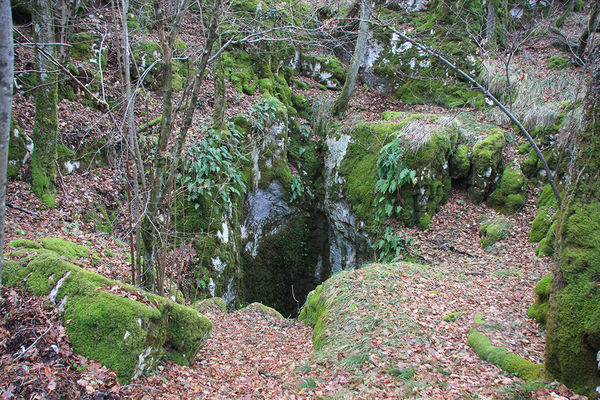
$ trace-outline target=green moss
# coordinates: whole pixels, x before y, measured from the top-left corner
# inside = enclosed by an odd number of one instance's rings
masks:
[[[446,322],[453,322],[462,316],[463,312],[459,311],[458,312],[454,312],[443,316],[442,320]]]
[[[259,188],[266,189],[273,180],[279,181],[284,187],[288,187],[291,185],[293,178],[291,171],[288,164],[286,160],[276,159],[271,167],[266,167],[266,165],[259,165],[261,176],[259,182]]]
[[[7,246],[11,246],[17,248],[23,247],[27,249],[41,249],[42,245],[37,242],[27,239],[18,239],[7,243]]]
[[[536,284],[535,291],[536,295],[547,298],[550,294],[552,281],[552,274],[550,273],[545,276]]]
[[[89,32],[82,32],[73,34],[72,43],[72,47],[70,51],[70,56],[77,60],[84,61],[88,62],[93,55],[92,52],[92,46],[96,40],[96,37]]]
[[[530,242],[539,242],[545,238],[552,223],[555,211],[554,207],[550,206],[541,206],[538,210],[535,218],[533,222],[530,230],[528,234],[528,238]]]
[[[171,302],[163,298],[145,293],[141,295],[152,300],[153,307],[98,288],[102,286],[122,286],[122,290],[127,291],[135,289],[78,267],[52,255],[38,255],[24,266],[19,263],[6,263],[3,272],[3,281],[10,286],[16,285],[39,296],[48,295],[64,308],[63,319],[74,351],[88,358],[94,358],[108,367],[117,371],[119,380],[125,384],[135,376],[152,368],[166,351],[170,358],[186,364],[204,342],[211,326],[211,322],[193,310]]]
[[[472,151],[471,162],[472,167],[468,182],[468,195],[471,200],[477,203],[484,201],[493,182],[500,165],[502,158],[502,153],[505,143],[505,136],[503,131],[497,128],[488,130],[488,136],[476,144]]]
[[[195,357],[200,347],[198,343],[205,343],[212,327],[211,321],[192,308],[183,306],[176,303],[165,301],[163,311],[168,313],[169,317],[167,335],[164,345],[165,351],[165,358],[181,365],[189,365]],[[169,310],[164,309],[169,308]]]
[[[466,85],[458,84],[450,84],[437,79],[433,80],[409,80],[398,88],[393,96],[408,104],[433,104],[451,108],[456,107],[472,106],[478,108],[484,107],[484,103],[479,93],[475,90],[469,89]]]
[[[56,154],[58,125],[57,104],[58,98],[57,73],[50,73],[41,75],[45,80],[38,83],[46,83],[37,88],[35,103],[36,112],[34,121],[33,136],[34,148],[31,160],[31,166],[32,182],[31,189],[45,205],[51,208],[55,207],[56,185],[57,171],[56,164],[57,152]]]
[[[517,375],[528,382],[532,382],[541,380],[545,380],[544,371],[542,365],[533,363],[528,360],[509,352],[506,348],[493,346],[487,336],[486,336],[479,331],[485,327],[482,316],[476,313],[473,325],[470,330],[467,342],[480,357],[485,360],[490,362],[506,371]]]
[[[505,218],[499,217],[498,218],[484,219],[479,228],[479,233],[481,237],[480,242],[482,248],[486,248],[492,245],[498,241],[502,240],[507,238],[509,233],[511,224],[509,220]]]
[[[543,187],[542,191],[538,197],[536,204],[537,204],[537,207],[552,206],[556,207],[556,199],[554,195],[553,190],[550,184],[547,184]]]
[[[548,67],[551,69],[557,70],[561,70],[565,68],[569,65],[570,62],[568,58],[566,58],[558,56],[552,56],[548,61]]]
[[[325,335],[326,319],[329,315],[329,311],[327,305],[323,292],[323,285],[319,285],[312,291],[311,291],[307,297],[306,303],[299,314],[298,319],[305,322],[309,326],[313,327],[313,343],[315,350],[319,350],[325,343]]]
[[[534,303],[527,311],[527,315],[531,318],[536,320],[540,325],[545,326],[547,320],[547,316],[549,303],[548,301],[552,286],[552,274],[546,274],[537,284],[535,288],[536,295],[536,299]]]
[[[60,238],[42,238],[41,241],[43,247],[48,250],[54,251],[58,255],[72,260],[76,260],[80,258],[86,258],[90,257],[93,253],[88,247],[79,245],[75,243],[64,240]]]
[[[471,165],[470,159],[469,155],[471,150],[469,146],[465,145],[459,145],[455,152],[452,155],[450,161],[450,172],[452,179],[462,179],[467,177],[469,173]]]

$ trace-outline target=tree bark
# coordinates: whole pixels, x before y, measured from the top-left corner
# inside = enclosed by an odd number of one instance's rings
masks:
[[[13,85],[14,57],[11,8],[10,0],[0,0],[0,288],[2,285],[2,256],[4,247],[5,208],[8,156],[8,151],[9,145]]]
[[[487,44],[490,49],[496,49],[496,18],[497,20],[496,11],[496,5],[494,1],[488,0],[487,10],[486,31],[486,36]]]
[[[346,76],[345,82],[341,94],[334,104],[333,111],[334,115],[341,115],[348,107],[349,101],[353,93],[360,66],[363,60],[366,49],[367,43],[369,21],[371,13],[371,7],[370,0],[362,0],[360,17],[359,30],[358,36],[351,62],[351,66]]]
[[[54,55],[54,46],[48,44],[54,43],[53,17],[52,13],[51,2],[47,0],[36,0],[32,6],[33,14],[34,34],[36,38],[36,42],[41,44],[36,47],[36,60],[39,73],[35,98],[35,114],[33,134],[34,148],[31,161],[32,177],[32,191],[49,207],[55,207],[57,169],[56,164],[57,129],[58,123],[57,107],[58,93],[58,76],[56,68],[45,54]]]
[[[553,280],[549,303],[546,331],[546,369],[556,378],[576,391],[597,399],[599,394],[600,380],[597,357],[600,350],[600,261],[600,242],[597,235],[600,230],[600,135],[600,54],[597,49],[591,60],[594,65],[584,105],[584,122],[582,131],[575,132],[574,143],[574,160],[569,169],[568,182],[565,199],[559,213],[556,245],[558,259],[553,269]]]
[[[226,99],[225,72],[223,64],[222,55],[217,58],[214,69],[214,99],[215,97],[213,115],[213,126],[215,130],[221,130],[225,128],[225,112],[227,104]]]
[[[584,30],[580,36],[578,45],[577,50],[577,56],[582,60],[584,60],[584,54],[586,49],[588,45],[589,37],[597,28],[599,20],[600,8],[597,1],[595,2],[590,13],[590,17],[588,22],[588,26]]]

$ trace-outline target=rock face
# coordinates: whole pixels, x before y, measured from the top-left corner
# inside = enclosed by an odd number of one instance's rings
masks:
[[[584,129],[575,132],[574,155],[571,173],[559,213],[556,246],[558,261],[554,267],[547,318],[546,368],[556,378],[571,388],[594,398],[600,396],[600,375],[598,369],[598,356],[600,349],[600,280],[600,243],[597,232],[600,228],[600,139],[598,135],[600,116],[600,60],[595,53],[592,77],[585,100]]]
[[[366,224],[358,219],[346,199],[343,192],[343,186],[345,179],[340,173],[340,166],[347,153],[351,137],[345,133],[327,138],[327,146],[328,150],[325,157],[325,188],[324,211],[329,224],[328,235],[330,250],[330,265],[333,273],[348,269],[356,268],[373,257],[371,249],[371,242],[368,236],[362,229]]]
[[[62,310],[70,341],[76,352],[89,358],[94,358],[108,367],[116,370],[121,383],[126,383],[153,369],[162,358],[184,365],[189,364],[208,337],[212,324],[208,319],[193,309],[175,303],[165,298],[147,293],[140,295],[134,287],[117,282],[78,267],[62,259],[66,257],[74,260],[85,257],[95,257],[84,247],[57,239],[45,239],[42,243],[27,241],[14,241],[8,245],[24,248],[16,253],[26,256],[25,266],[20,262],[11,261],[6,263],[3,272],[3,281],[9,286],[16,285],[39,296],[45,296]]]

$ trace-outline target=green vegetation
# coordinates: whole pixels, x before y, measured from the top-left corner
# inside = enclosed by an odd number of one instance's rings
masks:
[[[205,341],[212,325],[209,320],[192,309],[177,304],[158,296],[142,293],[148,300],[147,304],[104,290],[117,286],[125,293],[133,291],[133,287],[127,286],[76,266],[56,256],[76,258],[89,256],[84,247],[57,239],[42,239],[42,244],[47,251],[31,258],[25,264],[8,262],[3,270],[3,281],[9,286],[17,286],[39,296],[46,296],[64,309],[63,317],[73,349],[79,354],[96,359],[108,367],[116,370],[120,381],[125,384],[140,374],[152,369],[163,356],[182,364],[187,365]],[[14,246],[31,246],[31,251],[40,251],[39,243],[21,241],[10,244]]]
[[[548,61],[548,67],[555,70],[561,70],[565,68],[569,65],[570,62],[568,58],[566,58],[558,56],[552,56]]]
[[[541,381],[545,380],[544,370],[542,365],[533,363],[525,358],[516,355],[506,350],[506,348],[493,346],[488,338],[481,331],[490,328],[486,326],[482,317],[479,313],[474,316],[474,322],[468,337],[467,342],[481,358],[501,368],[507,372],[515,374],[529,382]]]
[[[472,169],[469,177],[468,194],[469,198],[474,202],[478,203],[485,200],[496,175],[499,171],[502,159],[502,153],[505,143],[505,136],[503,131],[498,128],[494,128],[487,131],[488,136],[476,144],[472,151],[471,161]]]
[[[552,274],[548,274],[541,279],[535,287],[536,299],[534,303],[527,311],[527,315],[531,318],[535,319],[541,326],[545,325],[547,320],[548,304],[549,296],[551,291],[552,285]]]
[[[516,212],[523,207],[525,200],[527,181],[518,164],[512,164],[505,167],[498,185],[495,191],[488,197],[487,202],[488,205],[505,214],[511,214]]]
[[[482,248],[487,248],[499,241],[507,238],[510,231],[511,224],[509,220],[503,217],[491,218],[485,217],[479,227],[479,235],[481,236],[480,243]]]

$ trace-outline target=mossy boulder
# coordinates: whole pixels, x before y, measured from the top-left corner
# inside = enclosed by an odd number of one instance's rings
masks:
[[[135,65],[132,64],[132,73],[134,77],[141,77],[144,71],[162,58],[162,49],[159,43],[151,41],[138,41],[132,46],[133,56],[135,61]],[[172,52],[173,57],[178,59],[172,60],[172,85],[175,92],[182,90],[185,82],[190,73],[190,69],[188,61],[186,57],[187,46],[182,40],[178,40],[173,47]],[[152,68],[146,76],[144,84],[151,89],[155,90],[163,86],[162,69],[162,64],[158,61]]]
[[[539,256],[551,256],[554,252],[554,244],[557,227],[557,203],[551,187],[548,183],[544,187],[538,197],[537,202],[538,210],[528,235],[529,241],[534,242],[540,242],[535,253]]]
[[[584,105],[583,128],[574,132],[573,145],[575,152],[570,161],[571,173],[559,213],[556,236],[556,249],[558,260],[554,267],[546,326],[546,367],[553,376],[574,390],[595,399],[599,398],[600,376],[598,369],[598,354],[600,348],[600,246],[600,144],[600,65],[596,56]]]
[[[503,131],[498,128],[494,128],[487,131],[487,137],[477,143],[472,150],[471,163],[471,171],[468,180],[468,196],[470,200],[476,203],[480,203],[486,199],[491,191],[496,180],[496,177],[500,169],[502,160],[502,154],[505,144],[505,135]]]
[[[17,286],[39,296],[47,296],[62,311],[70,341],[76,353],[95,359],[108,367],[117,371],[119,380],[123,383],[127,383],[154,368],[163,357],[185,365],[189,364],[206,340],[212,325],[210,321],[193,309],[176,304],[165,298],[146,293],[141,293],[132,287],[83,269],[60,258],[50,250],[32,257],[25,263],[8,263],[3,270],[3,282],[10,286]],[[57,248],[55,240],[47,241],[43,245],[58,249],[77,258],[84,253],[78,245],[66,246],[62,242]],[[41,250],[36,244],[20,242],[21,245],[31,245],[32,250]]]
[[[345,77],[346,73],[339,60],[332,58],[319,57],[308,54],[300,54],[296,69],[296,72],[300,75],[306,76],[311,78],[323,85],[329,89],[337,89],[342,87],[345,81]]]
[[[457,180],[463,179],[467,177],[469,173],[471,165],[470,155],[471,149],[468,145],[462,144],[457,147],[457,148],[452,155],[450,165],[450,175],[452,179]]]
[[[545,373],[543,365],[534,363],[509,351],[505,348],[492,345],[488,337],[483,333],[487,329],[491,329],[493,325],[486,325],[481,314],[476,314],[471,328],[468,335],[467,344],[472,347],[476,354],[485,360],[499,367],[508,373],[515,374],[526,381],[531,382],[541,381],[545,380]]]
[[[447,199],[450,188],[449,163],[451,152],[451,134],[443,128],[442,117],[429,114],[384,113],[383,118],[390,121],[371,123],[362,123],[355,125],[349,133],[351,140],[339,169],[346,198],[359,218],[364,221],[374,220],[378,210],[373,204],[377,181],[385,183],[385,191],[381,191],[392,205],[394,216],[407,225],[418,225],[422,228],[427,228],[429,219]],[[414,178],[408,181],[397,176],[390,176],[377,166],[383,163],[403,163],[406,171],[412,171]]]
[[[413,104],[435,104],[447,107],[459,107],[467,105],[481,107],[485,104],[483,98],[465,82],[454,76],[455,72],[438,59],[387,30],[375,27],[368,45],[368,55],[363,64],[363,79],[371,86],[389,93],[406,103]],[[475,20],[470,22],[476,25],[481,22],[469,5],[470,12],[466,14],[460,9],[446,10],[442,6],[412,15],[397,11],[398,4],[388,8],[381,7],[385,17],[401,21],[419,37],[419,41],[427,47],[434,48],[457,61],[462,69],[476,75],[482,65],[474,56],[476,49],[464,27],[464,21]],[[454,18],[447,18],[450,14]]]
[[[487,199],[487,205],[496,209],[496,210],[505,214],[511,214],[516,212],[524,206],[527,186],[527,181],[525,176],[517,163],[513,163],[505,167],[498,186]]]
[[[480,242],[481,248],[487,248],[499,241],[507,238],[510,232],[511,223],[508,219],[501,217],[490,218],[485,217],[479,227],[479,234],[481,237]]]
[[[529,307],[527,311],[527,315],[531,318],[536,320],[541,326],[545,325],[547,319],[548,305],[549,296],[551,291],[552,277],[551,273],[543,277],[537,284],[535,288],[536,299],[533,305]]]

